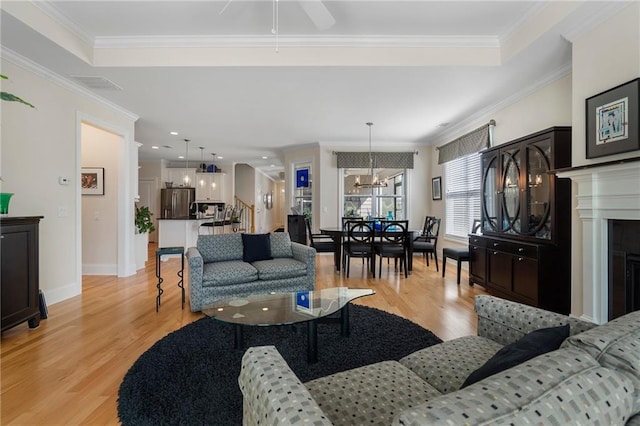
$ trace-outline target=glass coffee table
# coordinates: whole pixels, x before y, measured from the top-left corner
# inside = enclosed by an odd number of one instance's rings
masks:
[[[335,320],[341,322],[341,333],[344,337],[349,335],[349,313],[348,306],[349,302],[361,297],[376,294],[372,289],[362,289],[342,287],[336,287],[319,290],[255,295],[232,299],[226,299],[216,304],[208,306],[202,309],[203,313],[212,318],[235,325],[234,345],[236,349],[243,348],[243,326],[263,326],[286,325],[307,322],[307,347],[308,363],[317,363],[317,321],[322,320]],[[326,318],[340,310],[340,317],[333,318]]]

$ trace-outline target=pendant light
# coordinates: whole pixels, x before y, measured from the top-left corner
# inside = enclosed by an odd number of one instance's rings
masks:
[[[201,147],[198,148],[201,150],[201,163],[199,168],[201,173],[206,173],[206,165],[204,162],[204,155],[203,157],[204,150],[205,148],[201,146]]]
[[[184,139],[185,145],[185,171],[183,181],[184,186],[186,187],[190,187],[190,179],[188,173],[188,143],[191,141],[188,139]]]

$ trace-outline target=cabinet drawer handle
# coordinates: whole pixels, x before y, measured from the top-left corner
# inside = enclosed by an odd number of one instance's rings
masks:
[[[493,247],[498,247],[499,245],[499,243],[493,243]]]
[[[494,250],[493,255],[497,255],[498,253],[499,252],[495,251]]]
[[[520,258],[519,256],[518,261],[523,261],[524,260],[521,256]]]
[[[518,247],[518,252],[520,252],[520,253],[524,252],[524,248],[520,247],[519,249]]]

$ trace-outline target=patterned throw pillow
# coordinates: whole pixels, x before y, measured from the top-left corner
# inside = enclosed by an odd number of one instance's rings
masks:
[[[515,342],[505,346],[501,349],[491,358],[486,363],[469,375],[461,387],[461,389],[485,378],[520,364],[542,354],[558,349],[564,340],[569,336],[570,327],[568,324],[562,326],[539,329],[527,334]]]
[[[262,260],[268,260],[272,259],[271,252],[270,234],[246,234],[242,233],[243,251],[243,262],[252,262]]]

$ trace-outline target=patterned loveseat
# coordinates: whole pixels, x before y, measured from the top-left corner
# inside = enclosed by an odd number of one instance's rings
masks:
[[[640,425],[640,311],[626,315],[601,326],[490,296],[476,296],[475,307],[478,317],[478,335],[459,338],[420,350],[398,361],[385,361],[301,383],[273,346],[248,348],[243,358],[239,382],[244,397],[243,418],[244,425],[287,425],[298,424],[329,425],[541,425]],[[569,335],[558,348],[460,389],[467,377],[506,345],[537,329],[567,325],[570,330],[560,326]]]
[[[282,232],[268,233],[267,242],[270,246],[258,251],[268,252],[267,259],[248,262],[242,260],[248,256],[242,241],[246,237],[261,237],[244,235],[239,233],[210,235],[198,235],[197,246],[188,248],[186,256],[188,261],[190,305],[192,311],[199,311],[204,307],[222,299],[272,292],[289,292],[301,290],[313,290],[315,286],[316,251],[312,248],[291,241],[288,233]]]

